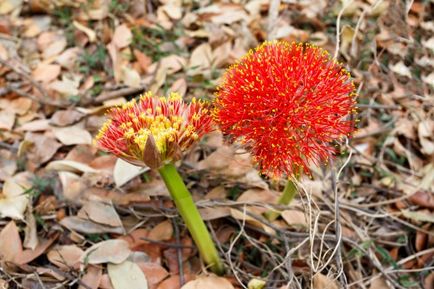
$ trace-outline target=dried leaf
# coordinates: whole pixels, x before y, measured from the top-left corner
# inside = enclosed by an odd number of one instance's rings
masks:
[[[286,210],[281,213],[281,215],[282,217],[288,225],[293,226],[300,226],[307,227],[307,221],[304,213],[300,211],[296,210]]]
[[[171,239],[173,235],[173,227],[171,222],[167,220],[160,223],[152,229],[149,233],[148,238],[153,240],[160,241],[166,241]]]
[[[47,257],[49,261],[60,268],[64,270],[69,270],[72,268],[78,269],[80,265],[80,261],[84,253],[85,252],[76,245],[66,245],[62,246],[58,246],[52,249],[47,253]]]
[[[96,173],[97,171],[89,166],[75,161],[65,160],[59,160],[57,161],[53,161],[49,163],[46,167],[47,170],[64,171],[73,172],[92,173]]]
[[[126,47],[131,44],[131,43],[133,36],[130,29],[124,24],[120,25],[121,26],[116,27],[113,37],[112,41],[117,48],[122,48]]]
[[[141,167],[133,165],[121,159],[117,159],[114,169],[113,174],[114,180],[117,187],[121,187],[122,186],[134,178],[149,170],[149,168],[145,167]]]
[[[405,217],[416,221],[423,222],[429,222],[434,223],[434,213],[427,210],[412,211],[408,210],[401,210],[401,212]]]
[[[336,281],[320,273],[316,273],[313,277],[313,288],[316,289],[339,289],[339,287],[336,282]]]
[[[81,127],[81,125],[73,125],[75,126],[63,127],[53,127],[52,129],[54,134],[57,139],[65,145],[86,144],[91,144],[92,142],[92,137],[88,131]]]
[[[118,227],[123,228],[123,226],[119,216],[113,206],[111,202],[107,202],[92,200],[85,203],[78,213],[77,216],[83,219],[89,219],[97,223],[113,227]]]
[[[148,283],[146,278],[144,274],[138,265],[130,261],[126,261],[122,263],[117,265],[112,264],[108,264],[108,274],[113,285],[114,289],[148,289]]]
[[[84,117],[84,114],[81,113],[75,110],[57,110],[52,116],[49,122],[50,124],[58,126],[65,126],[70,125],[75,123]]]
[[[95,244],[86,250],[83,255],[81,261],[87,264],[95,264],[108,263],[119,264],[123,262],[127,259],[131,252],[129,248],[128,242],[118,239],[113,239],[100,242]]]
[[[76,231],[81,233],[90,234],[99,234],[108,233],[123,234],[125,230],[121,227],[112,227],[104,225],[99,224],[89,220],[84,219],[74,216],[64,217],[60,222],[60,224],[73,231]]]
[[[8,130],[10,131],[14,125],[15,121],[15,113],[11,111],[7,110],[0,110],[0,130]]]
[[[50,82],[58,77],[60,73],[61,69],[60,65],[54,64],[48,64],[40,63],[37,67],[32,73],[34,80],[44,82]]]
[[[14,221],[10,221],[2,230],[0,233],[0,256],[2,260],[7,261],[14,262],[15,258],[21,254],[23,250],[22,245],[21,238],[20,238],[18,229]]]
[[[26,209],[29,202],[28,196],[25,192],[25,188],[18,184],[12,179],[7,179],[3,185],[3,189],[0,200],[0,218],[8,217],[14,219],[24,219],[24,213]]]
[[[78,289],[98,289],[102,278],[102,270],[100,267],[94,266],[89,266],[88,265],[86,274],[81,278],[81,281],[87,286],[85,287],[82,285],[79,286]]]
[[[209,276],[200,277],[192,281],[190,281],[184,285],[181,289],[201,289],[205,288],[210,289],[234,289],[233,285],[225,278],[211,275]]]

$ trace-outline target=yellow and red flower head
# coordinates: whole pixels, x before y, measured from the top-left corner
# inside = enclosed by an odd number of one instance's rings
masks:
[[[115,108],[109,111],[107,120],[96,137],[96,142],[98,146],[136,165],[146,165],[152,168],[158,168],[165,163],[178,160],[181,156],[181,152],[186,150],[201,137],[212,129],[212,121],[207,104],[194,98],[190,104],[185,103],[180,95],[176,93],[171,93],[168,98],[162,97],[156,98],[149,92],[139,97],[138,102],[134,99],[120,107]]]
[[[217,92],[216,108],[214,112],[215,118],[224,133],[250,146],[254,157],[261,171],[269,176],[278,177],[283,174],[296,175],[302,172],[309,173],[309,164],[326,161],[334,150],[332,142],[350,134],[354,129],[354,122],[348,118],[355,110],[355,88],[349,73],[338,63],[330,58],[327,51],[309,44],[291,43],[284,41],[275,41],[264,43],[250,52],[227,70]]]

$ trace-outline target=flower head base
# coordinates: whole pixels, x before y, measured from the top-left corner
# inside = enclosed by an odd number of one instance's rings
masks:
[[[251,147],[252,153],[262,172],[273,177],[278,177],[285,173],[290,176],[304,172],[309,174],[309,164],[326,161],[334,150],[332,142],[350,134],[354,129],[354,122],[347,118],[355,111],[354,85],[348,72],[343,69],[340,64],[330,58],[326,51],[312,45],[282,41],[264,42],[227,70],[216,94],[217,98],[214,115],[223,132]]]
[[[108,114],[109,118],[105,123],[96,137],[96,142],[101,148],[114,154],[136,165],[146,165],[152,168],[158,168],[165,163],[178,160],[181,156],[181,152],[186,150],[202,136],[213,128],[211,124],[212,119],[206,104],[195,99],[189,104],[184,103],[181,96],[176,93],[171,93],[168,98],[162,97],[156,98],[149,92],[140,97],[139,101],[133,100],[119,107],[112,109]]]

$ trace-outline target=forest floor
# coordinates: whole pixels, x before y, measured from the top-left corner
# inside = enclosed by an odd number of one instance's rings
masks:
[[[154,289],[309,288],[319,289],[354,288],[366,289],[401,288],[434,289],[434,1],[363,0],[325,1],[267,1],[95,0],[91,1],[1,0],[0,9],[0,288],[148,288]],[[221,75],[229,65],[266,39],[311,42],[326,49],[343,63],[353,76],[358,92],[358,131],[340,149],[341,153],[329,167],[313,168],[313,177],[300,179],[298,196],[290,206],[273,206],[282,210],[281,218],[269,223],[260,215],[274,204],[285,183],[262,178],[241,146],[230,146],[218,131],[211,133],[180,161],[180,169],[216,242],[227,269],[223,277],[212,276],[204,265],[158,174],[149,169],[136,167],[98,150],[91,142],[105,118],[104,111],[148,91],[161,95],[177,90],[187,102],[193,97],[212,100]]]

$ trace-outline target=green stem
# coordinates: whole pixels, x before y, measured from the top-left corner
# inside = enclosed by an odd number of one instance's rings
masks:
[[[217,274],[220,275],[224,273],[223,264],[219,256],[215,246],[189,191],[186,187],[181,177],[173,164],[169,163],[160,168],[159,172],[163,179],[179,212],[185,223],[199,251],[201,256],[207,265],[209,265],[212,271]]]
[[[294,198],[297,192],[297,189],[294,182],[291,180],[289,178],[285,187],[284,190],[279,198],[277,203],[283,205],[288,205]],[[265,213],[265,217],[270,221],[272,221],[276,219],[280,214],[281,213],[273,210],[270,210]]]

